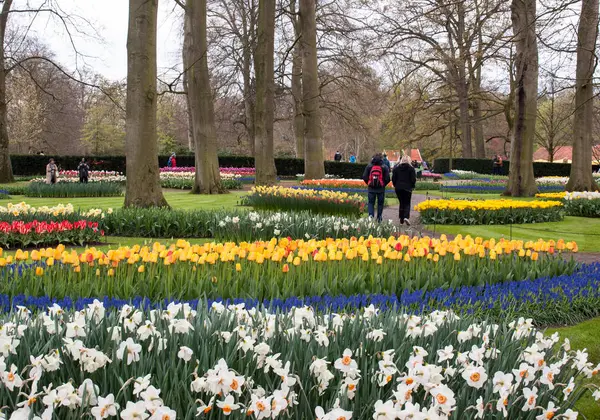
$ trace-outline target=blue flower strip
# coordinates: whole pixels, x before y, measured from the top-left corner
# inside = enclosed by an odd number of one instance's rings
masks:
[[[514,312],[539,313],[542,317],[554,307],[566,308],[565,312],[560,314],[561,319],[570,317],[569,310],[576,309],[588,317],[600,315],[600,263],[584,265],[573,274],[529,280],[515,281],[482,286],[466,286],[458,288],[438,288],[427,292],[417,291],[413,292],[405,291],[400,294],[383,295],[379,294],[346,296],[342,295],[334,296],[329,295],[266,300],[261,302],[256,299],[199,299],[188,301],[180,301],[196,307],[205,302],[210,305],[214,302],[222,302],[226,304],[245,304],[246,308],[265,307],[273,311],[289,311],[292,307],[310,306],[320,311],[343,311],[360,309],[372,304],[383,310],[400,308],[411,313],[420,313],[440,309],[452,309],[464,312],[494,313],[501,316],[507,309]],[[88,304],[93,302],[94,298],[71,298],[57,299],[48,297],[16,296],[0,295],[0,312],[8,312],[17,306],[24,306],[33,310],[43,310],[55,303],[66,309],[82,310]],[[170,299],[155,302],[143,297],[124,299],[105,297],[99,297],[106,308],[119,309],[127,304],[142,309],[150,309],[162,307],[176,300]]]

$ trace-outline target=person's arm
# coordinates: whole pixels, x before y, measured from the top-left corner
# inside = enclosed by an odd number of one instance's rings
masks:
[[[369,166],[368,164],[363,173],[363,177],[362,177],[364,182],[368,185],[369,180],[370,164]]]
[[[410,179],[411,185],[413,189],[416,187],[416,171],[413,169],[414,170],[410,171]]]

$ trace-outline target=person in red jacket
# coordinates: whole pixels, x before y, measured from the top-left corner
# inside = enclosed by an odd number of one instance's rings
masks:
[[[174,152],[170,157],[168,161],[167,166],[170,168],[175,168],[176,166],[176,155]]]

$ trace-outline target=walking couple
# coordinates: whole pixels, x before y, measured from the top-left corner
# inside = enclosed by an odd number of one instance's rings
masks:
[[[374,155],[372,161],[365,169],[363,175],[363,179],[368,187],[368,211],[370,217],[375,217],[375,204],[377,200],[377,220],[382,222],[382,216],[384,204],[386,187],[390,181],[390,170],[384,163],[382,154],[379,153]],[[409,155],[405,155],[393,169],[391,179],[393,185],[400,204],[399,207],[399,213],[400,223],[410,225],[410,220],[409,222],[412,193],[416,184],[416,172],[412,165],[412,161]]]

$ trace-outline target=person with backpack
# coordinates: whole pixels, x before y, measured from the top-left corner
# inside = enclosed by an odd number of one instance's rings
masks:
[[[334,161],[337,162],[341,162],[342,158],[342,154],[341,154],[338,149],[334,155]]]
[[[502,174],[502,170],[503,162],[501,157],[497,154],[496,154],[493,159],[493,175],[500,175]]]
[[[80,183],[88,183],[89,173],[90,169],[89,166],[86,161],[83,157],[78,167],[79,179]]]
[[[379,153],[374,155],[370,164],[364,169],[363,178],[368,187],[368,212],[370,217],[375,217],[375,202],[377,199],[377,221],[382,221],[382,216],[384,205],[386,185],[390,182],[390,172],[388,167],[383,162],[383,156]]]
[[[399,201],[399,214],[400,224],[406,224],[410,227],[410,221],[409,221],[411,205],[412,192],[416,185],[416,172],[412,164],[410,156],[404,155],[398,164],[394,167],[392,177],[392,182]]]

